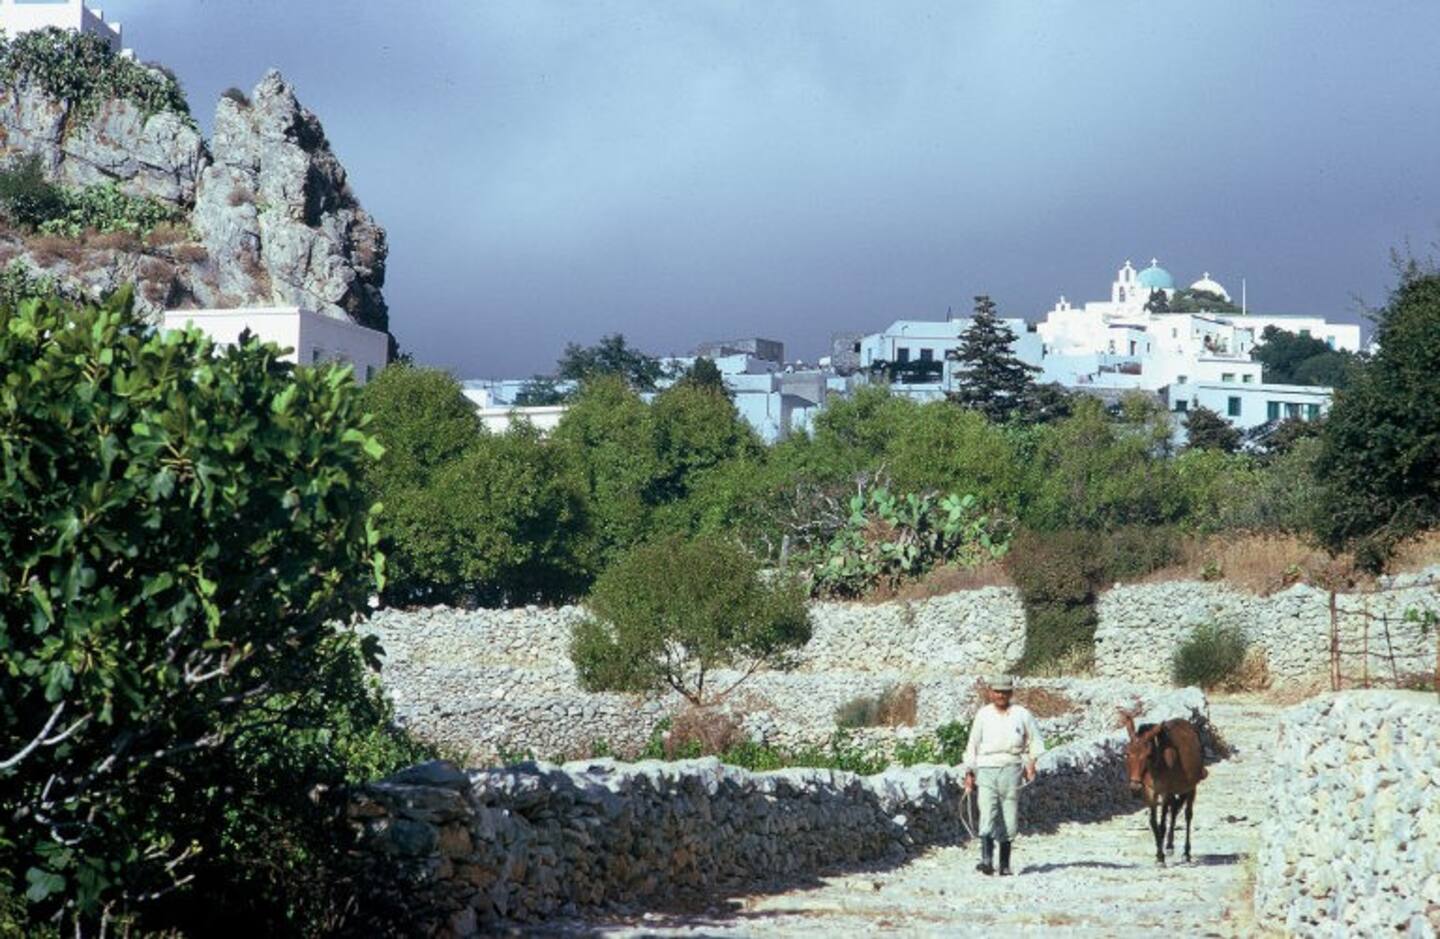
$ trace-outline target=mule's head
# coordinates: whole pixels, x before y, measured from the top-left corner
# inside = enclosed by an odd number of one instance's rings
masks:
[[[1146,771],[1155,759],[1158,746],[1158,736],[1162,728],[1158,725],[1146,728],[1137,734],[1132,714],[1122,711],[1121,716],[1129,737],[1125,754],[1126,770],[1131,793],[1138,796],[1143,793]]]

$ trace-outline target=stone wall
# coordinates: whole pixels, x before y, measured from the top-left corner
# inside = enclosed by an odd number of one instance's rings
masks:
[[[562,608],[381,610],[363,628],[380,637],[387,652],[383,680],[402,720],[427,737],[479,759],[527,752],[544,757],[585,753],[599,740],[623,754],[643,748],[656,725],[684,705],[678,695],[646,696],[586,693],[579,688],[567,651],[571,626],[586,614],[581,607]],[[999,670],[1019,656],[1024,642],[1024,616],[1013,590],[988,588],[920,601],[876,604],[816,604],[812,606],[813,637],[790,672],[762,672],[750,678],[726,704],[739,717],[748,736],[776,746],[794,747],[823,743],[834,730],[834,710],[859,695],[877,695],[898,681],[914,682],[920,692],[917,726],[926,730],[974,712],[975,676]],[[710,679],[713,687],[724,688],[741,676],[722,671]]]
[[[1099,598],[1095,666],[1097,676],[1160,683],[1169,682],[1172,656],[1199,623],[1239,627],[1263,653],[1274,685],[1329,687],[1331,638],[1330,593],[1301,584],[1266,597],[1251,595],[1219,582],[1170,582],[1166,583],[1117,586]],[[1428,609],[1440,613],[1440,566],[1419,573],[1383,578],[1378,591],[1337,595],[1337,620],[1345,685],[1391,684],[1435,670],[1437,630],[1404,620],[1407,609]]]
[[[789,770],[753,774],[706,759],[673,763],[594,761],[557,765],[524,763],[505,768],[462,772],[450,764],[430,763],[359,789],[349,811],[376,883],[392,885],[369,893],[372,904],[392,904],[419,934],[469,935],[509,920],[530,921],[602,906],[663,906],[686,897],[869,863],[895,863],[928,844],[960,842],[966,835],[960,812],[961,775],[950,767],[920,766],[864,777],[832,770]],[[1135,807],[1123,775],[1124,735],[1108,732],[1045,754],[1039,762],[1039,778],[1023,794],[1024,827],[1049,828],[1063,821],[1099,818]],[[1191,718],[1208,738],[1205,698],[1194,689],[1167,692],[1149,704],[1142,719]]]
[[[1256,911],[1274,927],[1296,936],[1332,937],[1370,935],[1435,936],[1440,927],[1440,721],[1440,704],[1433,693],[1358,690],[1325,696],[1286,711],[1280,723],[1271,778],[1269,813],[1261,828],[1256,890]]]

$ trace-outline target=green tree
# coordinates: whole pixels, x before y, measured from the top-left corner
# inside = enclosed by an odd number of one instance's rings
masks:
[[[784,667],[788,654],[802,647],[812,635],[804,589],[800,583],[780,577],[762,577],[757,561],[729,538],[670,536],[633,548],[602,574],[586,602],[593,618],[575,626],[569,651],[582,687],[594,691],[659,692],[670,688],[698,706],[725,697],[740,681],[716,692],[707,683],[717,669],[734,668],[742,672],[741,681],[762,667]]]
[[[1012,512],[1018,509],[1018,497],[1024,475],[1013,440],[1003,429],[991,423],[978,411],[958,408],[939,400],[901,412],[895,431],[886,441],[882,459],[889,472],[892,488],[899,492],[955,492],[975,494],[983,506],[1004,508]]]
[[[48,181],[39,154],[29,153],[14,159],[0,172],[0,208],[10,225],[34,230],[45,222],[63,215],[67,206],[62,191]]]
[[[1169,300],[1164,290],[1160,289],[1152,289],[1144,308],[1151,313],[1170,313]]]
[[[713,360],[703,356],[698,358],[681,379],[680,383],[715,392],[728,396],[730,393],[724,381],[723,375]]]
[[[513,401],[516,407],[554,406],[563,404],[570,400],[571,394],[560,389],[557,382],[548,376],[535,375],[523,385]]]
[[[1193,449],[1211,449],[1226,453],[1233,453],[1238,450],[1243,439],[1241,432],[1226,419],[1213,410],[1203,407],[1197,407],[1187,413],[1185,420],[1187,439],[1186,447]]]
[[[641,541],[651,531],[652,490],[661,473],[660,460],[655,450],[654,416],[649,406],[617,376],[602,376],[586,382],[553,433],[552,440],[564,455],[566,470],[584,495],[591,524],[584,565],[593,570],[602,570],[618,552]]]
[[[1033,374],[1041,370],[1019,360],[1013,353],[1015,334],[995,315],[995,306],[988,296],[975,297],[975,309],[971,323],[962,335],[958,359],[966,369],[957,376],[958,390],[952,393],[952,399],[960,405],[978,410],[992,421],[1003,422],[1023,410],[1034,394]]]
[[[1241,308],[1217,294],[1208,291],[1185,288],[1181,288],[1168,298],[1165,312],[1176,313],[1218,313],[1241,314]]]
[[[574,343],[568,344],[557,363],[556,376],[561,379],[583,381],[604,376],[617,376],[637,391],[650,391],[655,389],[659,380],[664,376],[664,370],[657,358],[641,352],[628,345],[623,334],[605,335],[595,346],[584,347]]]
[[[361,389],[362,407],[372,415],[372,431],[385,449],[384,456],[366,471],[366,483],[374,497],[386,503],[403,490],[426,488],[434,474],[476,443],[482,430],[474,405],[464,397],[460,384],[448,373],[435,369],[391,365]]]
[[[1345,386],[1356,358],[1353,354],[1332,349],[1319,339],[1282,330],[1268,325],[1262,333],[1262,341],[1252,350],[1252,357],[1262,363],[1264,381],[1285,384],[1322,385],[1339,388]]]
[[[303,860],[296,878],[337,889],[344,878],[331,866],[343,855],[332,821],[289,811],[313,787],[343,783],[351,747],[377,747],[372,767],[387,771],[400,752],[387,744],[383,710],[358,665],[362,646],[342,624],[364,609],[383,569],[374,526],[359,476],[380,446],[368,435],[348,369],[295,367],[281,361],[279,349],[252,341],[220,349],[196,331],[160,336],[133,313],[128,290],[99,305],[75,305],[47,298],[0,309],[0,453],[0,828],[0,893],[22,883],[34,922],[60,916],[88,934],[104,915],[155,916],[200,898],[233,928],[293,932],[312,908],[300,887],[260,899],[235,886],[265,879],[261,868]],[[284,781],[293,801],[274,803],[256,762],[264,753],[289,763]],[[372,642],[362,648],[372,665],[379,650]],[[247,824],[263,816],[262,837]]]
[[[1318,536],[1332,549],[1354,548],[1370,567],[1381,568],[1399,541],[1419,529],[1440,523],[1440,384],[1435,377],[1440,371],[1440,273],[1413,265],[1401,272],[1400,282],[1377,317],[1376,337],[1380,351],[1368,362],[1357,368],[1350,386],[1338,392],[1321,435],[1322,446],[1315,469],[1327,492],[1326,509],[1318,524]]]
[[[683,380],[656,396],[651,406],[654,435],[653,451],[657,461],[656,476],[648,497],[652,504],[659,505],[685,498],[698,475],[731,460],[756,457],[761,448],[760,441],[748,424],[741,419],[733,404],[720,387]]]

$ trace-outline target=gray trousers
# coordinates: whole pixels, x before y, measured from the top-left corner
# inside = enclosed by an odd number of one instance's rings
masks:
[[[981,767],[976,770],[977,794],[979,809],[979,835],[992,837],[998,841],[1013,841],[1018,832],[1018,810],[1022,768],[1020,764],[1002,767]]]

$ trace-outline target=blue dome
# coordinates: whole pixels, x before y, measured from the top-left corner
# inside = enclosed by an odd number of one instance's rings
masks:
[[[1174,280],[1171,274],[1152,259],[1151,266],[1138,273],[1137,282],[1144,287],[1152,290],[1159,289],[1170,290],[1175,288]]]

